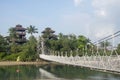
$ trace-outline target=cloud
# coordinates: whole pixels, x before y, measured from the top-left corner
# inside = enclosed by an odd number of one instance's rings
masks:
[[[76,7],[80,5],[82,1],[83,0],[73,0],[74,2],[74,4]]]
[[[120,7],[119,3],[120,5],[120,0],[92,0],[91,5],[93,8],[93,15],[91,20],[92,24],[91,22],[89,27],[90,31],[90,35],[94,38],[102,38],[119,30],[120,29],[119,25],[120,26],[119,20],[120,21],[119,17],[120,11]]]
[[[94,41],[107,36],[119,30],[120,30],[120,17],[119,19],[120,11],[120,0],[93,0],[89,1],[89,2],[88,4],[88,0],[84,0],[84,3],[83,0],[74,0],[74,2],[75,6],[79,6],[80,5],[84,6],[84,10],[83,7],[79,7],[81,11],[76,12],[72,13],[66,14],[63,16],[63,20],[61,21],[63,21],[62,26],[64,26],[63,28],[64,30],[64,27],[69,29],[70,32],[76,31],[74,33],[79,35],[82,34],[88,37],[92,40]],[[88,7],[85,7],[86,6]],[[82,12],[83,11],[85,12]]]
[[[99,26],[96,28],[94,28],[96,34],[95,35],[96,38],[102,38],[106,36],[110,35],[114,33],[114,30],[115,26],[111,24],[107,24],[103,25],[105,24],[100,25],[102,24],[96,26]],[[102,26],[102,27],[101,28],[101,26]]]
[[[96,10],[95,13],[97,16],[106,17],[107,16],[107,12],[104,10]]]
[[[96,15],[98,14],[102,14],[98,16],[102,16],[107,15],[106,17],[110,17],[110,15],[113,19],[116,15],[118,16],[120,12],[120,7],[119,3],[120,5],[120,0],[92,0],[92,5],[95,11],[94,11]],[[97,12],[97,13],[96,14],[96,12]]]

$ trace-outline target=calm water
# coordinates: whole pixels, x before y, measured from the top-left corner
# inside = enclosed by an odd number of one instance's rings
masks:
[[[26,65],[22,66],[1,66],[0,69],[0,80],[50,80],[48,79],[53,80],[70,80],[68,79],[73,80],[120,80],[120,74],[118,75],[119,74],[114,74],[97,71],[91,70],[87,68],[82,68],[74,66],[63,65],[59,65],[52,64],[48,65],[41,65],[43,66],[36,65],[38,66],[34,65],[30,66],[32,65],[27,66],[29,65],[25,66]]]

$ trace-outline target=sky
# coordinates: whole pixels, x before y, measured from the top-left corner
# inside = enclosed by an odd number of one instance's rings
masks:
[[[37,26],[35,27],[38,28],[38,34],[35,34],[35,36],[41,35],[41,32],[47,27],[49,27],[56,31],[56,34],[60,33],[67,34],[84,35],[90,39],[94,41],[102,38],[115,32],[120,30],[120,0],[0,0],[0,34],[6,36],[8,35],[8,30],[10,27],[14,27],[18,24],[20,24],[24,27],[29,27],[29,25]]]

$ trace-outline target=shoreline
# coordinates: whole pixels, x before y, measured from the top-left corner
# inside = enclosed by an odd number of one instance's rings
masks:
[[[42,61],[29,62],[25,62],[17,61],[1,61],[0,64],[0,66],[7,66],[20,65],[43,65],[48,64],[48,62]]]

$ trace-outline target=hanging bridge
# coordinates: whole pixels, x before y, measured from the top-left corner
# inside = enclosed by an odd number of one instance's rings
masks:
[[[120,37],[120,31],[117,32],[102,39],[97,41],[98,42],[94,42],[94,45],[96,45],[96,49],[98,50],[94,51],[94,49],[90,49],[92,50],[89,52],[87,52],[87,51],[83,53],[85,55],[81,56],[80,56],[76,54],[75,56],[71,55],[68,56],[66,51],[66,54],[63,54],[63,52],[47,51],[45,51],[44,46],[44,42],[41,42],[42,46],[41,48],[42,54],[39,54],[39,57],[42,59],[50,61],[57,62],[64,64],[79,66],[91,68],[102,70],[107,71],[115,72],[120,73],[120,55],[118,55],[118,53],[115,48],[114,46],[115,44],[115,37],[116,39],[119,35]],[[103,49],[102,48],[103,52],[102,50],[103,55],[102,56],[100,51],[99,53],[99,43],[107,41],[110,40],[112,41],[112,44],[110,48],[109,49],[110,53],[109,51],[109,56],[107,53],[105,45]],[[76,53],[78,53],[78,50],[76,50]],[[72,51],[69,52],[72,54]],[[88,54],[91,53],[91,55]],[[54,55],[57,54],[59,55]],[[87,47],[86,48],[87,50]]]

